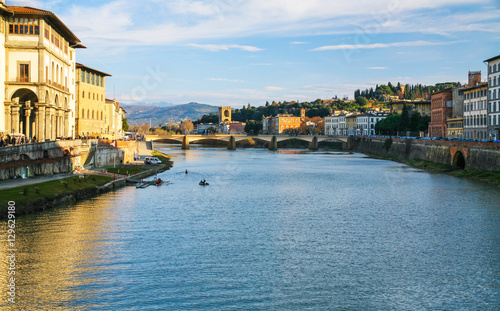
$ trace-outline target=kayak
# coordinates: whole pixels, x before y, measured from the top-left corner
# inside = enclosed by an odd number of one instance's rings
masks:
[[[206,186],[210,185],[209,184],[208,182],[203,183],[205,182],[200,182],[199,185]]]

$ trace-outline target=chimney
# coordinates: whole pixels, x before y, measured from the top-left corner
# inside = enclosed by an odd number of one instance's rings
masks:
[[[468,87],[474,86],[480,83],[481,81],[481,71],[469,71],[468,78]]]

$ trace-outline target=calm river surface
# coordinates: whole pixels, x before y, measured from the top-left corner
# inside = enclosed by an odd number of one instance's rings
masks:
[[[159,175],[173,184],[143,189],[127,187],[75,205],[18,218],[16,225],[17,258],[16,275],[17,304],[11,310],[494,310],[500,310],[500,188],[441,174],[432,174],[397,163],[368,158],[360,154],[255,150],[195,149],[184,151],[177,149],[162,149],[173,155],[174,168]],[[2,273],[0,307],[7,305],[7,244],[4,237],[0,247]],[[211,186],[198,186],[200,179],[206,179]]]

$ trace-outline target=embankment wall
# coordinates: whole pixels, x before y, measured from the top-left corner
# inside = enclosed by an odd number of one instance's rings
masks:
[[[500,144],[496,143],[465,142],[420,140],[392,138],[392,144],[385,143],[389,138],[381,138],[359,137],[353,139],[352,146],[353,150],[359,152],[368,152],[373,153],[388,154],[399,157],[429,161],[450,165],[460,165],[460,157],[463,156],[465,169],[476,169],[494,171],[500,171]]]

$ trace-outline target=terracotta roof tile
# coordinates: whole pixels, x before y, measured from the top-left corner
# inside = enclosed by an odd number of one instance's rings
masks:
[[[6,6],[7,9],[11,11],[19,13],[34,14],[53,15],[53,13],[49,11],[42,10],[29,7],[24,7],[10,6]]]

